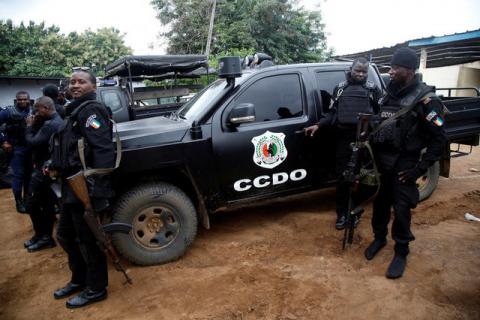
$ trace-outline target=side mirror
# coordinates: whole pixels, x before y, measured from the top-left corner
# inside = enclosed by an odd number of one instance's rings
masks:
[[[230,112],[228,118],[229,123],[233,125],[238,125],[244,123],[254,122],[255,120],[255,109],[253,104],[251,103],[243,103],[236,105]]]

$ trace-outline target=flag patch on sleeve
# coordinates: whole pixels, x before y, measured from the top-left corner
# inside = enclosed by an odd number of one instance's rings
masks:
[[[439,126],[439,127],[443,125],[444,122],[442,118],[438,116],[436,116],[433,120],[432,122],[437,126]]]
[[[85,126],[86,128],[90,127],[94,129],[98,129],[101,125],[101,123],[97,120],[96,119],[96,114],[91,114],[87,119]]]
[[[430,121],[435,117],[437,116],[437,113],[435,111],[431,111],[426,117],[427,120]]]

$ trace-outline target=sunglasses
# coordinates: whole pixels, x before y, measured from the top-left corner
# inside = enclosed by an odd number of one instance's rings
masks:
[[[72,70],[72,72],[79,71],[86,71],[90,70],[90,67],[73,67]]]

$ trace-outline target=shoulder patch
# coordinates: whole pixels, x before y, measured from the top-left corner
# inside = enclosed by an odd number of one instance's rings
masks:
[[[433,120],[432,122],[437,126],[443,126],[444,121],[441,117],[437,115]]]
[[[432,121],[431,120],[438,115],[435,111],[431,111],[426,117],[427,122],[428,121]]]
[[[89,116],[86,121],[85,126],[87,128],[92,127],[90,128],[96,129],[100,128],[101,124],[97,119],[96,121],[97,115],[95,114],[93,114]]]
[[[342,88],[346,86],[347,85],[347,81],[343,81],[339,83],[338,86],[340,88]]]
[[[426,120],[433,123],[434,125],[439,126],[437,127],[443,126],[444,122],[443,118],[438,114],[434,111],[433,110],[426,116]]]
[[[367,80],[365,86],[367,87],[365,88],[372,89],[376,86],[375,85],[374,82],[369,80]]]

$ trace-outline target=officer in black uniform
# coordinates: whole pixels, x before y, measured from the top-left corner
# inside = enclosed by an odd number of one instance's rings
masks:
[[[67,121],[65,125],[53,139],[52,168],[57,169],[62,177],[62,192],[63,208],[57,228],[57,239],[68,255],[69,264],[72,274],[71,280],[64,287],[54,291],[54,297],[58,299],[66,297],[77,292],[81,293],[66,301],[66,307],[71,308],[82,307],[91,303],[103,300],[107,297],[108,274],[106,257],[103,251],[97,246],[96,239],[83,218],[84,208],[67,183],[66,178],[83,170],[78,145],[78,140],[83,138],[85,143],[85,154],[86,166],[90,168],[112,168],[114,164],[115,151],[112,141],[112,126],[109,113],[104,105],[96,101],[96,77],[88,71],[78,70],[73,73],[70,79],[69,86],[74,99],[66,108]],[[88,177],[89,191],[95,211],[99,214],[106,209],[113,194],[108,175],[96,175]]]
[[[409,253],[409,242],[415,239],[410,229],[411,221],[411,209],[416,207],[419,197],[416,181],[424,172],[440,158],[446,146],[446,138],[443,126],[443,104],[433,93],[433,89],[420,81],[414,71],[418,68],[419,61],[415,51],[409,48],[400,48],[394,54],[391,61],[390,77],[391,81],[387,88],[387,94],[381,101],[381,116],[386,124],[373,134],[371,141],[381,176],[381,186],[373,207],[372,225],[375,239],[365,251],[366,259],[371,260],[386,243],[387,229],[393,206],[394,216],[392,227],[392,237],[395,242],[395,255],[386,273],[387,278],[398,278],[402,276],[406,265],[406,258]],[[403,110],[404,114],[400,116],[399,110]],[[386,118],[392,118],[388,123]],[[422,154],[424,147],[426,151]]]
[[[52,99],[54,102],[56,111],[60,116],[63,120],[65,117],[65,110],[63,105],[59,103],[59,98],[60,96],[58,88],[55,84],[47,84],[42,90],[43,95],[48,97]]]
[[[52,237],[53,228],[55,219],[55,211],[56,197],[50,187],[50,178],[42,173],[46,161],[50,158],[49,143],[51,136],[63,125],[63,121],[60,116],[56,111],[53,100],[45,96],[40,98],[35,102],[32,116],[27,117],[26,122],[27,125],[25,139],[28,147],[31,149],[33,166],[32,175],[30,181],[29,194],[27,198],[26,207],[32,221],[34,232],[34,236],[23,244],[28,251],[32,252],[47,248],[55,247],[55,243]]]
[[[346,223],[345,217],[348,210],[349,194],[349,186],[345,181],[343,175],[351,156],[351,143],[355,142],[356,138],[358,118],[359,113],[378,114],[378,101],[382,94],[381,90],[372,82],[367,80],[368,74],[369,64],[367,60],[363,58],[359,58],[353,61],[350,70],[346,76],[346,80],[338,84],[333,91],[331,108],[329,113],[315,125],[310,127],[305,128],[306,135],[311,136],[321,127],[326,126],[333,126],[335,130],[336,160],[336,174],[337,178],[336,195],[336,207],[337,217],[335,226],[337,230],[345,229]]]
[[[6,123],[4,132],[5,138],[1,146],[3,150],[11,155],[10,165],[13,172],[12,190],[15,198],[16,208],[19,213],[26,213],[24,201],[28,193],[28,189],[31,164],[29,151],[25,141],[25,118],[31,113],[30,100],[29,94],[23,90],[16,93],[16,101],[15,105],[6,108],[0,111],[0,126]]]

